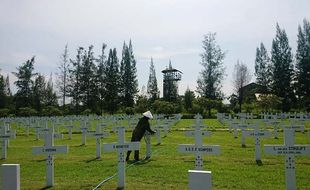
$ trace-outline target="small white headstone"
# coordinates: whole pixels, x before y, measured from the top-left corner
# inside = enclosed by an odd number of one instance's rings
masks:
[[[18,164],[2,164],[1,167],[2,173],[1,171],[2,183],[2,190],[20,190],[20,165]]]
[[[211,171],[192,170],[191,170],[188,171],[189,175],[189,190],[211,190],[212,188],[212,184]]]

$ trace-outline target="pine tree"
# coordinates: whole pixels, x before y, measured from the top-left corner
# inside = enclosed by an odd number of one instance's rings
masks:
[[[198,84],[197,91],[200,95],[209,99],[215,100],[216,99],[220,99],[222,98],[222,94],[221,89],[222,85],[221,84],[225,74],[224,75],[223,61],[225,57],[225,53],[223,53],[221,49],[217,43],[216,42],[215,38],[216,34],[214,33],[210,33],[204,36],[203,45],[204,52],[200,55],[202,59],[201,64],[204,68],[200,73],[200,78],[198,78],[197,83]]]
[[[21,107],[31,107],[32,105],[32,91],[33,83],[32,77],[36,75],[36,73],[33,73],[35,60],[35,57],[32,57],[31,59],[27,61],[17,68],[18,71],[15,73],[14,71],[13,74],[17,77],[17,81],[13,83],[16,84],[17,88],[17,92],[15,95],[16,109],[20,108]]]
[[[148,82],[147,87],[147,92],[149,99],[150,103],[152,103],[157,99],[159,98],[159,93],[160,93],[158,89],[157,83],[156,74],[155,68],[153,63],[153,59],[151,58],[150,70]]]
[[[79,114],[80,110],[81,96],[81,86],[80,81],[81,75],[81,71],[82,57],[83,49],[84,48],[80,47],[77,49],[77,53],[75,61],[70,59],[72,66],[69,70],[69,79],[68,90],[69,94],[68,94],[72,99],[72,104],[74,105],[74,109],[76,114]]]
[[[0,74],[0,109],[3,108],[7,107],[6,106],[6,100],[5,85],[5,81],[4,77]]]
[[[46,87],[45,77],[43,75],[39,74],[38,75],[35,79],[33,89],[33,101],[34,107],[37,111],[38,113],[42,113],[41,112],[43,108],[45,99]]]
[[[134,100],[137,94],[138,90],[138,84],[136,72],[137,72],[136,67],[136,62],[133,53],[131,40],[128,47],[125,42],[123,46],[121,65],[120,68],[121,85],[120,83],[121,100],[124,107],[133,107],[134,103]]]
[[[195,95],[193,91],[191,91],[188,87],[184,94],[184,98],[185,110],[190,111],[188,110],[192,109],[193,105],[193,100],[195,99]]]
[[[117,111],[118,107],[119,97],[120,79],[119,66],[116,49],[114,48],[115,49],[110,49],[108,59],[106,63],[106,64],[104,72],[104,78],[106,85],[106,91],[104,99],[105,105],[106,110],[111,114],[115,113]]]
[[[54,91],[52,78],[52,74],[51,74],[49,79],[46,85],[45,91],[44,104],[46,106],[56,106],[58,105],[56,92]]]
[[[68,81],[67,83],[69,76],[68,78],[69,72],[69,63],[70,65],[69,58],[68,49],[68,45],[66,45],[63,53],[60,58],[61,58],[61,62],[58,68],[59,69],[59,73],[57,73],[57,75],[58,77],[56,82],[59,93],[60,94],[62,98],[62,102],[63,108],[64,109],[66,101],[66,98],[68,94]]]
[[[310,23],[305,18],[303,21],[303,27],[299,26],[298,29],[297,52],[296,50],[296,92],[298,96],[301,105],[308,110],[310,110]]]
[[[98,91],[96,85],[96,78],[97,68],[94,62],[95,60],[93,53],[93,46],[90,46],[87,52],[85,51],[82,57],[82,63],[80,67],[80,84],[81,96],[81,100],[85,109],[91,109],[93,113],[97,111],[97,105]]]
[[[292,61],[292,55],[287,36],[285,30],[280,28],[277,23],[276,30],[276,35],[272,43],[271,57],[272,67],[272,89],[275,95],[279,97],[283,98],[282,105],[282,111],[289,111],[290,107],[294,95],[292,85],[293,68]]]
[[[103,112],[104,104],[104,97],[106,92],[105,81],[105,77],[104,73],[106,62],[105,49],[107,46],[107,45],[103,43],[102,48],[101,54],[99,57],[98,62],[97,79],[98,97],[99,102],[100,116]]]
[[[270,58],[269,59],[268,53],[263,43],[261,43],[259,48],[256,49],[255,67],[255,71],[256,81],[262,88],[260,89],[262,93],[266,93],[270,92],[271,88],[271,82],[272,78]]]

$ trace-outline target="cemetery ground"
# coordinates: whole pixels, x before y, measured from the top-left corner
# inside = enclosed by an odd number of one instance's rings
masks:
[[[204,170],[212,171],[212,183],[213,189],[223,190],[226,189],[249,190],[262,189],[266,190],[285,189],[284,156],[278,156],[268,155],[263,152],[263,146],[267,144],[275,145],[276,144],[283,145],[283,133],[281,130],[278,140],[272,137],[261,139],[262,163],[258,165],[255,160],[254,138],[246,138],[246,148],[241,148],[241,132],[238,133],[238,139],[234,138],[233,133],[228,132],[228,126],[221,125],[217,120],[209,119],[203,121],[209,127],[208,130],[212,133],[210,137],[204,137],[203,141],[205,145],[221,145],[221,154],[216,156],[210,155],[203,155]],[[189,129],[188,127],[193,125],[194,120],[182,120],[171,128],[167,136],[163,138],[161,145],[156,145],[156,136],[152,137],[152,156],[150,160],[146,161],[142,161],[135,164],[126,163],[126,190],[165,189],[178,189],[176,190],[188,189],[188,170],[194,169],[195,154],[183,154],[178,152],[178,144],[194,144],[195,141],[193,137],[186,137],[183,131]],[[81,133],[75,128],[72,140],[68,140],[67,128],[60,128],[64,135],[64,139],[55,139],[55,145],[69,145],[69,154],[63,154],[55,155],[55,182],[54,187],[48,189],[91,189],[105,179],[115,175],[112,179],[104,183],[99,189],[116,189],[117,185],[117,156],[116,152],[102,152],[101,159],[96,159],[96,139],[87,135],[87,145],[81,146]],[[32,146],[43,146],[43,140],[35,140],[34,130],[27,138],[23,129],[17,127],[12,124],[12,128],[16,129],[17,135],[16,139],[10,140],[7,159],[0,161],[1,164],[8,163],[16,163],[21,165],[21,189],[30,190],[45,189],[45,155],[32,155]],[[296,156],[295,160],[296,164],[296,173],[297,189],[310,190],[310,160],[309,156]],[[310,139],[307,135],[307,133],[295,132],[295,144],[310,144]],[[117,134],[111,131],[111,136],[102,139],[102,144],[117,141]],[[143,138],[141,144],[140,158],[143,158],[145,154],[145,143]],[[130,141],[131,130],[126,133],[126,141]],[[309,122],[306,126],[306,131],[310,130]],[[130,158],[133,159],[133,153]],[[91,126],[95,126],[94,122]]]

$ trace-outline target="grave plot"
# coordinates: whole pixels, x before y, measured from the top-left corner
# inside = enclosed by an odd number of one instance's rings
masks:
[[[296,182],[295,161],[295,155],[301,156],[304,155],[310,155],[310,145],[295,145],[294,135],[295,131],[292,129],[285,129],[284,132],[284,145],[265,145],[265,152],[266,154],[277,155],[284,155],[285,157],[285,178],[286,190],[295,190],[297,189]]]

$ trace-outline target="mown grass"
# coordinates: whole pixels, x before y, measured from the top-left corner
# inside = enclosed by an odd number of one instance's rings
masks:
[[[215,120],[205,120],[205,123],[209,126],[212,133],[211,137],[204,138],[204,144],[221,146],[221,154],[217,156],[204,155],[204,169],[212,171],[212,177],[213,189],[220,190],[232,189],[241,190],[258,190],[262,189],[266,190],[285,189],[284,162],[284,156],[273,156],[262,154],[262,166],[256,165],[254,151],[254,139],[250,138],[246,139],[246,148],[241,147],[240,132],[239,138],[235,139],[232,133],[228,132],[227,127],[222,125]],[[188,154],[184,154],[177,152],[177,148],[178,144],[194,143],[194,138],[185,137],[183,130],[193,124],[193,120],[183,120],[173,127],[167,137],[163,138],[161,145],[156,145],[156,139],[152,138],[152,148],[153,154],[151,159],[147,162],[141,162],[126,169],[126,190],[165,189],[173,189],[182,190],[188,189],[188,169],[194,169],[194,155]],[[64,139],[59,139],[55,140],[55,145],[69,145],[69,154],[55,156],[55,186],[49,189],[61,189],[65,190],[80,189],[91,189],[103,180],[111,176],[117,172],[117,153],[103,153],[101,159],[95,159],[96,152],[95,139],[87,136],[87,146],[81,146],[81,134],[75,133],[72,140],[68,140],[68,135],[64,134]],[[45,163],[44,156],[32,155],[32,146],[43,146],[43,140],[36,141],[33,133],[27,138],[23,133],[23,129],[17,128],[18,134],[16,139],[10,141],[10,146],[8,150],[8,159],[0,161],[1,164],[6,163],[19,163],[21,166],[21,189],[30,190],[43,189],[45,186]],[[296,163],[297,189],[310,190],[310,156],[297,156]],[[295,139],[296,144],[310,144],[310,137],[297,131]],[[269,138],[265,138],[261,140],[262,144],[283,144],[283,135],[280,131],[279,139]],[[117,175],[99,188],[101,189],[116,189],[117,185]],[[116,142],[116,134],[111,132],[111,136],[102,140],[102,143]],[[140,155],[141,159],[145,154],[145,142],[142,140]],[[131,132],[126,132],[126,138],[128,142],[130,138]],[[61,129],[62,132],[66,132],[66,129]]]

